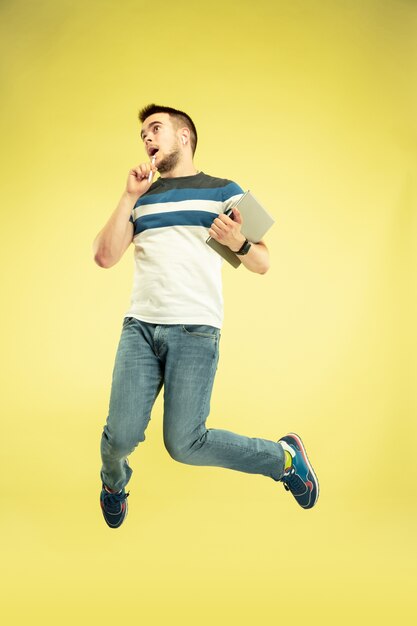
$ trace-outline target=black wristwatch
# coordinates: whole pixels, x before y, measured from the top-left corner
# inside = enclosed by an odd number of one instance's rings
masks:
[[[251,246],[251,242],[249,242],[246,238],[245,241],[242,245],[241,248],[234,254],[241,255],[246,255],[248,252]]]

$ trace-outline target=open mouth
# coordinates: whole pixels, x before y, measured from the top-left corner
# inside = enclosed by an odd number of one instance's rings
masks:
[[[152,147],[151,149],[150,147],[149,154],[152,158],[159,150],[158,148]]]

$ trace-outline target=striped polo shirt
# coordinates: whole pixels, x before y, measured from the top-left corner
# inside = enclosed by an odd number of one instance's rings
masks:
[[[124,317],[131,316],[149,323],[162,324],[203,324],[221,328],[223,321],[223,303],[221,271],[223,259],[205,243],[209,235],[208,230],[216,217],[234,203],[244,193],[241,187],[232,181],[214,177],[201,172],[195,175],[175,178],[160,178],[152,184],[149,190],[138,199],[132,211],[130,220],[134,225],[134,278],[130,306]]]

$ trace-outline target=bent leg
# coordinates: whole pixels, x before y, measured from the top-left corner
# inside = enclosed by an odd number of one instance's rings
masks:
[[[125,318],[115,360],[107,421],[102,434],[101,443],[101,453],[102,461],[101,478],[104,484],[111,489],[118,491],[124,487],[130,479],[132,471],[127,462],[127,457],[139,443],[145,441],[145,431],[150,419],[152,408],[163,383],[162,364],[154,352],[151,331],[148,326],[133,318]]]
[[[209,326],[185,326],[177,325],[170,330],[165,368],[164,417],[164,442],[171,456],[178,461],[194,465],[223,467],[243,472],[268,476],[277,481],[282,477],[284,470],[284,454],[282,446],[276,442],[259,438],[252,438],[221,429],[206,428],[206,420],[209,414],[211,394],[218,363],[220,334],[219,329]]]

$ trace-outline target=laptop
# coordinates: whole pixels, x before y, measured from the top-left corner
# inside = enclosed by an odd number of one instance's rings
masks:
[[[243,222],[241,230],[242,234],[251,242],[255,243],[259,242],[275,221],[271,216],[257,200],[249,190],[233,205],[234,206],[225,211],[225,214],[230,216],[232,212],[232,208],[237,207],[241,213]],[[230,248],[220,243],[211,237],[205,241],[209,246],[219,254],[234,267],[237,268],[241,263],[240,257],[230,250]]]

